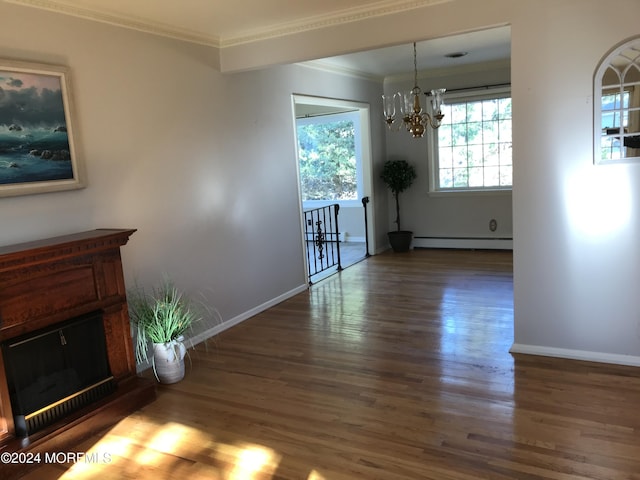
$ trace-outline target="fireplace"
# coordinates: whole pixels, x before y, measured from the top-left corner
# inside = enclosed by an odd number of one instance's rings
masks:
[[[25,438],[76,411],[112,393],[115,387],[108,363],[102,316],[99,311],[55,325],[2,343],[2,349],[16,435]]]
[[[127,306],[120,250],[135,230],[102,229],[0,248],[0,407],[0,452],[34,452],[63,451],[85,438],[107,427],[155,398],[155,387],[151,381],[137,376]],[[0,478],[12,478],[24,471],[25,465],[0,465]]]

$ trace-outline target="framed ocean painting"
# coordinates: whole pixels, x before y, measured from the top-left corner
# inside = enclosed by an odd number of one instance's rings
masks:
[[[77,157],[73,133],[69,78],[67,67],[0,60],[0,197],[74,189],[84,187],[82,164]]]

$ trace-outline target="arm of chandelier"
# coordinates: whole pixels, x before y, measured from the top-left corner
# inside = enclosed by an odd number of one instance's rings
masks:
[[[434,114],[434,116],[433,117],[427,113],[423,114],[425,124],[428,123],[431,128],[436,129],[440,127],[441,126],[441,122],[444,117],[444,115],[440,112],[441,113]]]

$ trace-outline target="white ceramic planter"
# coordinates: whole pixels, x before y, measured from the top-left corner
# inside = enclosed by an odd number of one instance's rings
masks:
[[[182,341],[184,337],[180,337],[170,342],[162,344],[153,344],[153,366],[156,377],[160,383],[167,384],[176,383],[184,378],[185,368],[184,357],[186,353],[186,348]]]

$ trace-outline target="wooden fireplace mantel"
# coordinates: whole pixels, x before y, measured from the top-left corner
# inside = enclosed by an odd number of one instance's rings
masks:
[[[0,343],[87,313],[98,311],[102,313],[110,369],[116,383],[116,392],[45,429],[25,439],[16,438],[4,362],[0,354],[0,452],[12,451],[46,452],[63,448],[106,427],[155,398],[155,387],[151,381],[137,376],[126,298],[126,294],[120,250],[128,241],[135,229],[100,229],[42,240],[0,247]],[[0,464],[0,478],[12,478],[21,472],[13,465]]]

